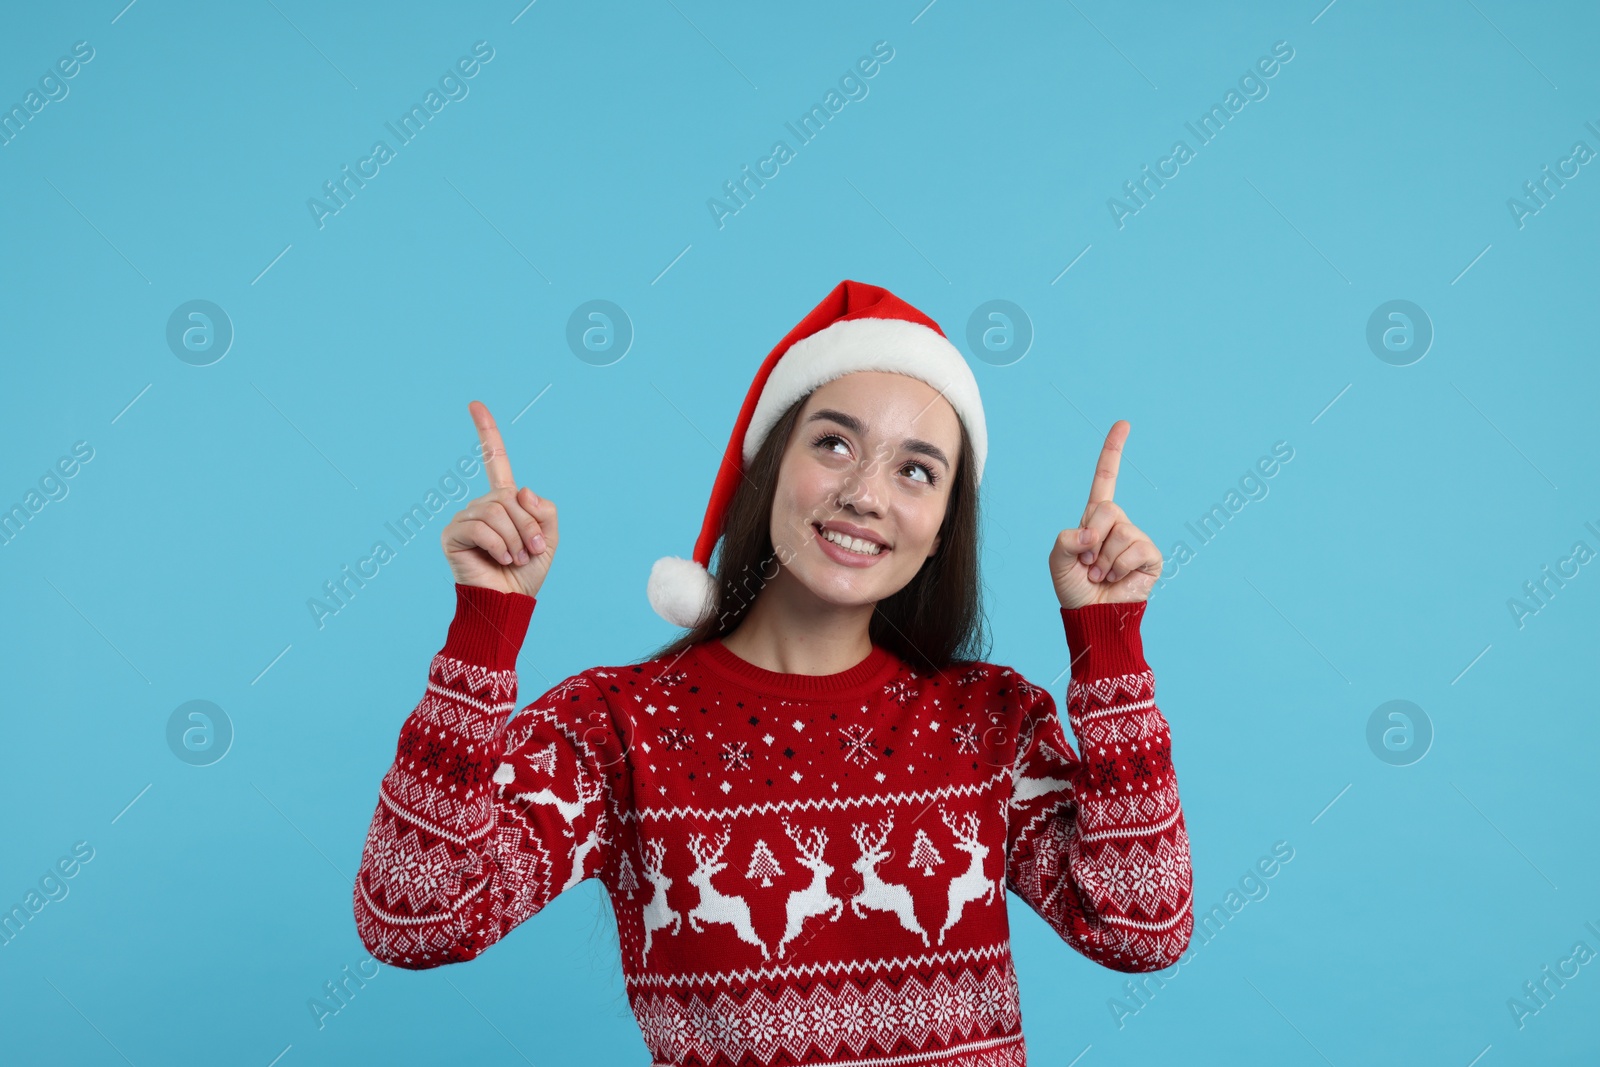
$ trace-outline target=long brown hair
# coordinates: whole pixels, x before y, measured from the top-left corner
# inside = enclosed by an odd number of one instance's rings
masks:
[[[957,662],[985,659],[988,653],[988,637],[980,598],[978,500],[974,455],[966,428],[962,423],[959,459],[940,533],[939,547],[902,589],[877,602],[869,624],[869,640],[889,650],[923,673],[933,673]],[[682,634],[646,658],[674,658],[695,644],[733,632],[765,583],[776,576],[779,563],[769,532],[780,462],[807,395],[790,406],[766,437],[731,499],[711,569],[717,590],[716,609],[707,620]]]

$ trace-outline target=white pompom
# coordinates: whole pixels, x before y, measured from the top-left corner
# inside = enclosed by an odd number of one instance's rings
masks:
[[[709,618],[715,609],[715,579],[695,560],[676,557],[662,557],[653,564],[647,587],[649,600],[654,610],[669,623],[685,628],[692,628]]]

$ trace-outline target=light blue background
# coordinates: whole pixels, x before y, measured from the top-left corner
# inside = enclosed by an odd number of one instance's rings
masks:
[[[523,702],[582,667],[635,660],[673,635],[643,593],[652,560],[691,551],[717,461],[755,365],[842,277],[885,285],[928,312],[964,347],[968,316],[991,298],[1019,304],[1036,331],[1031,351],[1009,367],[973,359],[990,422],[985,571],[993,653],[1063,699],[1068,656],[1045,564],[1054,533],[1077,522],[1105,430],[1119,417],[1133,423],[1116,499],[1168,556],[1181,538],[1197,551],[1152,598],[1143,633],[1174,747],[1193,850],[1197,911],[1209,910],[1279,840],[1295,857],[1121,1029],[1108,1005],[1127,979],[1072,952],[1014,897],[1011,906],[1031,1063],[1588,1064],[1600,1057],[1600,964],[1590,963],[1519,1030],[1506,1003],[1600,924],[1594,659],[1600,572],[1590,563],[1520,629],[1506,603],[1600,526],[1595,466],[1597,165],[1588,165],[1520,229],[1505,203],[1600,123],[1593,6],[1498,1],[1207,5],[827,3],[782,10],[711,2],[320,5],[294,0],[217,4],[115,1],[11,7],[0,40],[0,103],[15,103],[80,39],[96,55],[1,153],[5,418],[0,419],[0,506],[11,507],[80,439],[95,455],[0,554],[7,634],[0,904],[10,907],[78,840],[96,854],[0,954],[4,1059],[16,1062],[242,1064],[648,1062],[623,992],[598,883],[586,881],[469,966],[382,972],[319,1031],[307,1001],[364,957],[349,896],[378,785],[450,619],[453,589],[436,540],[454,503],[320,630],[306,605],[475,443],[466,402],[483,399],[501,421],[518,479],[560,504],[562,546],[520,659]],[[305,204],[480,39],[494,60],[323,229]],[[1120,230],[1106,204],[1279,40],[1295,52],[1255,101]],[[881,39],[895,57],[721,230],[705,205]],[[220,704],[237,732],[227,757],[205,768],[179,762],[164,739],[172,710],[193,698]],[[1437,332],[1421,362],[1391,367],[1366,347],[1367,316],[1391,298],[1419,303]],[[225,359],[191,367],[166,347],[167,317],[192,298],[222,305],[237,333]],[[623,307],[637,334],[625,359],[596,367],[567,348],[567,316],[591,298]],[[1367,747],[1367,717],[1391,698],[1421,705],[1436,733],[1421,762],[1390,767]],[[1184,531],[1281,440],[1295,455],[1209,545]]]

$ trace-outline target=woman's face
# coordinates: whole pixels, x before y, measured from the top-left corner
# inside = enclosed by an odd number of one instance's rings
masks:
[[[936,551],[960,451],[960,421],[953,407],[935,388],[918,379],[895,373],[863,370],[820,385],[805,402],[781,456],[769,529],[776,556],[790,576],[823,601],[840,606],[870,604],[891,596],[911,581],[926,559]],[[834,543],[824,531],[849,538],[846,544]]]

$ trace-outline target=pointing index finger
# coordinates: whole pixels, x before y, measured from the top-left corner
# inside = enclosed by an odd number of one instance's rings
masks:
[[[478,432],[482,447],[483,459],[491,488],[516,488],[506,450],[494,419],[485,405],[476,400],[469,403],[469,409]]]
[[[1131,430],[1131,425],[1125,420],[1117,420],[1110,429],[1099,457],[1088,500],[1090,506],[1103,501],[1109,501],[1113,499],[1123,446]]]

